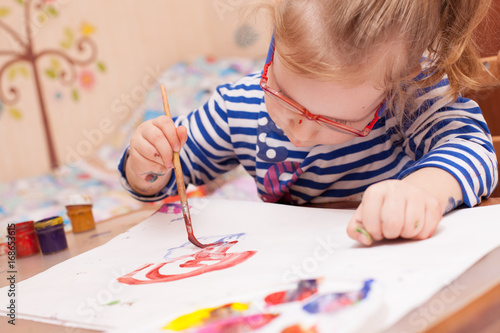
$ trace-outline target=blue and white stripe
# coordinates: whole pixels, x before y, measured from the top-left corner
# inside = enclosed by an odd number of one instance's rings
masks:
[[[264,94],[259,85],[261,72],[243,78],[235,83],[220,86],[206,104],[188,115],[176,119],[176,124],[188,127],[188,140],[180,154],[186,183],[201,185],[241,164],[256,181],[259,193],[264,200],[272,195],[265,180],[269,170],[277,163],[288,161],[300,166],[295,181],[289,182],[291,174],[279,175],[280,189],[285,183],[290,194],[291,202],[299,204],[351,200],[359,200],[364,190],[374,183],[388,179],[401,179],[422,167],[436,167],[447,171],[457,179],[463,191],[464,203],[469,206],[475,205],[492,192],[498,182],[498,167],[488,128],[476,102],[460,97],[455,102],[437,97],[449,87],[445,78],[435,88],[422,90],[417,101],[421,106],[412,116],[412,121],[398,120],[395,116],[384,113],[368,137],[355,138],[341,145],[325,145],[303,148],[295,147],[270,119],[264,103]],[[157,196],[142,197],[134,193],[123,178],[122,182],[126,189],[139,200],[152,201],[176,194],[175,176]],[[123,160],[119,167],[124,177]]]

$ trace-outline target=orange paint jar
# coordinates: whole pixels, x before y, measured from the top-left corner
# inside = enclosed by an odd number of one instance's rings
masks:
[[[67,197],[65,201],[65,205],[67,210],[67,214],[70,220],[72,227],[73,232],[77,233],[95,229],[95,223],[92,211],[92,200],[90,196],[86,195],[75,194]]]

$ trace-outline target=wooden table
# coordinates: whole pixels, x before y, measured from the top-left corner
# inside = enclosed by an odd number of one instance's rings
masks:
[[[478,332],[487,333],[500,332],[500,247],[483,258],[456,280],[435,295],[427,302],[404,317],[385,333],[392,333],[424,331],[428,333],[453,332]],[[85,232],[77,234],[67,233],[68,249],[52,255],[38,255],[17,259],[16,263],[18,268],[16,276],[17,282],[27,279],[55,265],[79,254],[104,244],[117,235],[127,230],[148,217],[158,209],[160,205],[151,205],[150,207],[108,220],[97,224],[95,230]],[[96,332],[92,330],[70,328],[26,320],[21,320],[17,318],[15,327],[7,323],[8,318],[4,317],[0,322],[0,332],[70,332],[75,333]],[[332,204],[327,207],[334,208],[355,208],[355,204]],[[481,205],[500,204],[500,198],[491,198],[484,201]],[[6,273],[6,262],[1,261],[0,272]],[[8,282],[3,276],[0,280],[0,287],[6,286]]]

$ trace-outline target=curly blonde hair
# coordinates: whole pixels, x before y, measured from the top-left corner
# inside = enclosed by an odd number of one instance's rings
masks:
[[[321,80],[332,80],[354,84],[361,83],[367,72],[376,68],[385,68],[383,83],[392,102],[388,108],[392,109],[398,105],[408,108],[411,103],[411,91],[436,84],[446,75],[449,80],[449,90],[443,94],[453,99],[465,90],[483,88],[480,77],[484,72],[473,39],[473,31],[488,11],[492,0],[429,0],[425,1],[405,0],[263,0],[253,3],[252,8],[256,11],[263,9],[268,14],[275,38],[277,51],[286,67],[297,74]],[[416,73],[425,73],[424,79],[414,80]]]

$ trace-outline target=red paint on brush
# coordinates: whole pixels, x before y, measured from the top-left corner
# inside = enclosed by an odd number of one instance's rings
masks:
[[[210,246],[216,245],[220,245],[220,243],[217,243],[203,244],[198,241],[194,235],[190,217],[189,215],[183,212],[183,215],[188,235],[188,239],[192,244],[201,248],[204,248]]]

